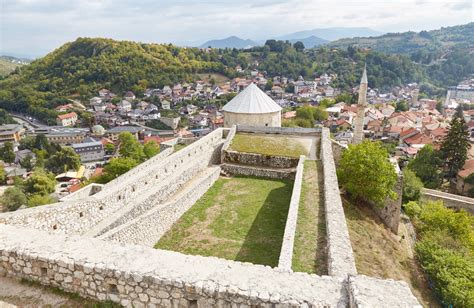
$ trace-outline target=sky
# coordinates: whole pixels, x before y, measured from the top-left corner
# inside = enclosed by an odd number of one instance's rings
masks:
[[[329,1],[313,0],[207,0],[198,1],[188,0],[0,0],[1,5],[0,26],[0,54],[33,57],[41,56],[69,41],[73,41],[78,37],[105,37],[114,39],[147,42],[187,44],[199,44],[211,39],[217,39],[235,35],[247,39],[263,39],[303,30],[332,27],[366,27],[383,32],[421,31],[468,23],[474,20],[473,0],[393,0],[389,1],[371,0],[333,0]]]

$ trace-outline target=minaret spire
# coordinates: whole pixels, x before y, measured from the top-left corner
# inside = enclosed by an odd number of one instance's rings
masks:
[[[355,120],[354,134],[353,139],[353,144],[357,144],[362,142],[364,137],[364,121],[366,102],[366,98],[368,85],[366,68],[366,64],[365,64],[360,84],[359,91],[357,116]]]

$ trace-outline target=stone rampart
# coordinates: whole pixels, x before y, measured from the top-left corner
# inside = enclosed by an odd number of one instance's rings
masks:
[[[401,207],[402,202],[403,186],[403,176],[399,175],[397,181],[394,191],[397,195],[397,198],[393,200],[389,198],[384,202],[384,207],[380,207],[372,203],[372,209],[376,214],[382,221],[394,234],[398,234],[398,229],[400,221]]]
[[[60,202],[76,200],[86,198],[95,194],[102,190],[103,186],[103,184],[92,183],[76,191],[75,192],[65,196],[59,200]]]
[[[421,308],[421,306],[416,298],[412,293],[407,283],[403,281],[385,280],[360,275],[358,276],[350,276],[348,282],[349,286],[350,306],[351,308],[360,307],[412,307]]]
[[[223,159],[225,163],[238,164],[256,166],[266,168],[264,167],[275,168],[295,168],[298,164],[298,158],[285,157],[281,156],[266,155],[253,153],[246,153],[227,150],[223,152]]]
[[[169,230],[176,221],[210,188],[219,177],[220,171],[220,167],[210,167],[188,183],[172,201],[154,207],[149,211],[139,216],[127,223],[125,223],[99,237],[103,239],[112,240],[124,243],[136,244],[153,247],[159,240],[164,233]]]
[[[439,201],[439,200],[443,201],[444,205],[449,208],[457,209],[458,210],[463,209],[470,213],[474,216],[474,199],[468,197],[451,194],[435,190],[429,189],[423,189],[421,198],[424,200]]]
[[[327,234],[328,256],[328,273],[332,276],[345,276],[348,274],[357,274],[356,266],[344,212],[337,179],[335,163],[333,157],[331,141],[329,137],[329,130],[323,127],[321,142],[321,158],[323,167],[324,187],[324,198]]]
[[[271,307],[275,305],[279,307],[346,307],[349,299],[343,279],[339,278],[281,271],[265,266],[242,263],[210,257],[189,256],[174,252],[148,248],[143,246],[129,245],[78,236],[64,236],[49,234],[44,232],[4,225],[0,225],[0,272],[9,276],[39,281],[41,284],[59,287],[65,291],[78,293],[82,296],[100,300],[110,300],[128,307],[140,307],[156,305],[162,307],[248,307],[252,306]]]
[[[156,193],[158,185],[173,184],[177,176],[189,179],[186,174],[190,174],[189,170],[204,170],[210,163],[219,163],[221,146],[224,141],[222,129],[217,129],[206,136],[172,155],[172,149],[167,149],[116,179],[104,185],[101,191],[90,197],[83,199],[65,202],[7,213],[0,215],[0,223],[22,225],[47,231],[71,234],[84,234],[96,229],[104,219],[108,220],[119,211],[128,210],[136,205],[137,201],[144,200]],[[177,184],[184,185],[184,181]],[[180,187],[174,186],[177,190]],[[149,206],[143,209],[148,210]]]
[[[263,168],[254,166],[250,166],[224,163],[221,167],[225,174],[229,175],[240,176],[248,176],[268,178],[277,179],[288,179],[293,180],[295,177],[295,169],[290,169],[268,168]]]
[[[221,163],[224,163],[224,156],[225,158],[224,152],[227,151],[236,133],[236,125],[233,125],[229,130],[227,134],[226,140],[223,145],[221,151]]]
[[[290,271],[292,267],[293,251],[297,222],[298,216],[298,212],[300,200],[303,178],[305,156],[300,156],[299,162],[296,171],[295,179],[292,192],[290,203],[283,239],[278,265],[278,268]]]

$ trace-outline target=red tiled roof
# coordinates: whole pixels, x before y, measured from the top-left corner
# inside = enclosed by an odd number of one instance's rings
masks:
[[[458,174],[461,178],[465,178],[471,174],[474,173],[474,159],[470,159],[472,160],[467,160],[464,165],[462,170],[459,171]]]
[[[69,119],[67,118],[77,117],[77,114],[75,112],[71,112],[71,113],[64,114],[62,115],[58,115],[58,117],[60,120]]]
[[[414,128],[410,128],[406,130],[402,130],[400,134],[400,137],[403,137],[408,135],[416,131],[418,131]]]
[[[434,142],[434,140],[428,136],[422,133],[419,133],[415,135],[406,139],[405,138],[405,143],[410,144],[433,144]]]

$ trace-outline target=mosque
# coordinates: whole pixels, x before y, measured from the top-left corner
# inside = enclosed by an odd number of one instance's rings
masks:
[[[264,126],[271,127],[281,127],[281,112],[282,108],[271,98],[255,85],[252,83],[236,96],[223,107],[224,119],[224,127],[231,127],[235,125]]]

